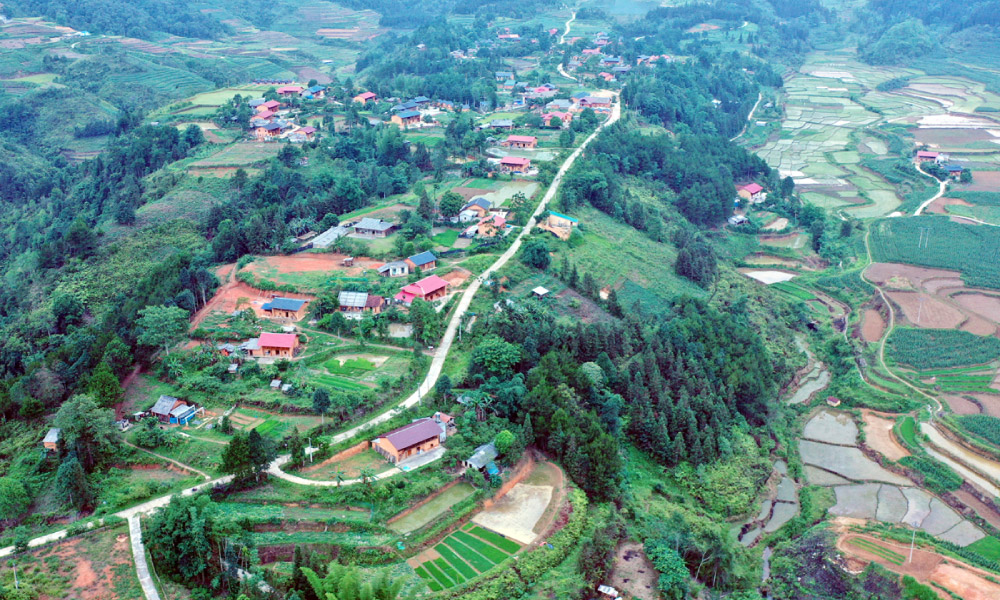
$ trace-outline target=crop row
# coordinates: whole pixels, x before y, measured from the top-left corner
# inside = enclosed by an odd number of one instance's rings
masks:
[[[849,543],[872,553],[897,565],[903,565],[906,559],[903,555],[891,550],[864,538],[850,538]]]
[[[887,347],[890,357],[897,362],[919,369],[930,369],[969,365],[980,365],[988,363],[1000,357],[1000,339],[990,336],[978,336],[961,330],[939,329],[895,328],[887,341]]]

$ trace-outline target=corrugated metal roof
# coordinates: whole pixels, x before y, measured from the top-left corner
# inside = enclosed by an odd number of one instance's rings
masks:
[[[498,452],[493,442],[479,446],[470,458],[466,462],[474,468],[481,469],[497,458]]]
[[[359,308],[365,307],[368,297],[368,292],[346,291],[340,291],[338,298],[340,306]]]
[[[162,415],[167,415],[172,409],[174,405],[178,400],[176,397],[161,395],[150,411],[155,414]]]
[[[392,446],[398,450],[402,450],[433,438],[438,438],[441,434],[441,426],[431,418],[423,418],[412,423],[394,430],[383,436]]]

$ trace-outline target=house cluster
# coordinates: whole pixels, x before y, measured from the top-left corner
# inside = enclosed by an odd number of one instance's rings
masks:
[[[394,464],[398,464],[410,458],[424,454],[437,448],[446,441],[448,436],[454,434],[456,430],[453,417],[444,413],[437,412],[433,417],[421,418],[378,437],[370,441],[372,448],[390,462]]]
[[[300,345],[298,334],[291,333],[278,333],[262,332],[259,337],[250,339],[237,345],[229,343],[220,344],[216,347],[226,356],[240,355],[250,358],[276,359],[283,358],[289,359],[293,358]],[[233,373],[237,369],[232,369]]]
[[[138,421],[147,417],[155,418],[164,424],[186,425],[200,413],[204,413],[204,407],[199,407],[190,402],[166,395],[161,395],[151,408],[147,411],[133,414],[133,420]]]
[[[610,38],[603,32],[597,34],[592,40],[593,46],[582,50],[580,54],[571,57],[566,66],[568,70],[573,71],[577,70],[594,57],[599,57],[598,65],[602,69],[596,76],[607,82],[613,82],[630,72],[632,68],[622,57],[606,53],[606,48],[611,42]],[[640,55],[636,60],[636,66],[654,67],[660,61],[671,62],[675,59],[669,55]],[[573,38],[570,43],[574,43],[581,38]],[[594,77],[588,73],[587,77]]]
[[[454,223],[473,223],[461,232],[460,236],[470,238],[477,236],[489,238],[504,235],[510,230],[506,220],[509,211],[501,208],[493,208],[491,201],[483,197],[475,197],[468,202],[457,215],[450,220]]]
[[[501,91],[505,91],[518,94],[525,98],[548,98],[553,96],[559,91],[558,87],[551,83],[543,83],[539,85],[533,85],[527,82],[521,81],[517,81],[514,73],[510,71],[495,71],[495,77],[498,87]]]
[[[562,115],[566,116],[571,120],[573,114],[581,112],[588,107],[594,111],[607,113],[611,111],[611,97],[599,96],[594,95],[590,92],[581,91],[574,94],[568,99],[558,99],[551,101],[545,105],[546,113],[542,115],[544,119],[546,114],[552,116],[559,116],[563,123],[568,123],[568,119],[564,119]]]
[[[286,105],[276,100],[266,100],[262,98],[248,100],[248,104],[254,112],[249,123],[250,130],[259,141],[265,141],[275,139],[287,139],[293,142],[303,142],[313,140],[317,130],[313,127],[297,125],[289,115]],[[297,86],[292,86],[301,92],[303,90]],[[278,91],[284,90],[289,89],[284,87]]]
[[[921,163],[927,163],[932,162],[946,171],[949,177],[956,180],[960,178],[964,168],[962,165],[950,162],[950,156],[946,153],[941,153],[933,151],[918,151],[916,155],[916,162]]]

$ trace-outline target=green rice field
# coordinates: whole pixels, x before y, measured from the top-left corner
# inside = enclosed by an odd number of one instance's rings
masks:
[[[446,537],[434,547],[441,558],[425,562],[414,571],[427,583],[431,591],[439,591],[462,583],[488,570],[507,559],[521,548],[520,544],[469,522],[459,530]]]

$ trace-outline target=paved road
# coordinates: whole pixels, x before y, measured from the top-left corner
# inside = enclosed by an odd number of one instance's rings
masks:
[[[915,167],[918,171],[927,177],[931,178],[938,182],[939,188],[938,192],[919,206],[914,212],[914,216],[918,216],[934,201],[941,197],[945,193],[947,185],[947,181],[941,181],[932,175],[924,171],[918,162]]]
[[[156,588],[151,575],[149,571],[145,553],[145,547],[142,540],[142,535],[140,523],[138,515],[132,515],[128,520],[132,551],[138,577],[142,588],[147,600],[160,600],[160,596]]]
[[[335,487],[355,485],[362,483],[362,478],[345,479],[339,482],[333,481],[311,480],[284,472],[281,468],[290,461],[290,455],[283,455],[272,462],[268,469],[269,474],[276,477],[299,485],[323,487]],[[446,451],[445,447],[439,447],[431,451],[404,461],[397,466],[377,474],[370,479],[373,481],[386,479],[404,472],[408,472],[429,464],[443,457]]]

